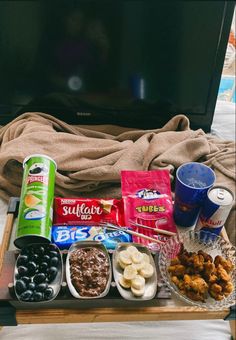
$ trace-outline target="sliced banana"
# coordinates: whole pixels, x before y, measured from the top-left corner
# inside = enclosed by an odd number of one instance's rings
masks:
[[[142,253],[138,251],[139,252],[135,252],[131,254],[131,259],[133,263],[138,263],[142,262],[143,258],[143,254]]]
[[[119,281],[120,285],[124,288],[127,289],[131,287],[131,282],[130,280],[126,280],[123,275],[121,277],[120,275]]]
[[[134,265],[129,265],[125,267],[123,275],[126,280],[130,280],[134,279],[137,274],[137,270]]]
[[[150,257],[147,255],[149,254],[143,253],[143,261],[149,263],[150,263]]]
[[[142,276],[138,275],[137,274],[135,278],[131,280],[131,287],[132,287],[139,290],[143,289],[145,286],[145,280]]]
[[[132,246],[128,246],[126,250],[131,254],[138,252],[138,250],[135,246],[131,245]]]
[[[124,250],[120,252],[119,255],[119,260],[123,263],[127,265],[132,264],[132,262],[131,257],[129,252],[125,250]]]
[[[119,266],[123,269],[125,269],[126,266],[128,266],[128,264],[123,263],[119,258],[118,262]]]
[[[153,275],[154,271],[154,270],[153,266],[149,263],[145,263],[145,265],[139,272],[139,274],[145,278],[149,278]]]
[[[125,289],[131,289],[132,294],[137,297],[143,296],[145,292],[145,280],[151,277],[154,273],[154,267],[150,263],[150,258],[148,254],[140,252],[135,246],[129,245],[126,249],[119,252],[117,259],[118,264],[123,270],[123,274],[119,278],[119,284]]]
[[[139,271],[145,266],[146,262],[143,261],[139,263],[135,263],[133,264],[137,270],[138,271]]]
[[[145,288],[139,289],[135,289],[135,288],[131,286],[131,290],[134,295],[138,297],[142,296],[144,294],[145,290]]]

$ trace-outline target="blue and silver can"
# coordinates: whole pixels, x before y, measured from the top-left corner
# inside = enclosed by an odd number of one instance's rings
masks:
[[[233,204],[234,200],[234,196],[232,192],[226,188],[222,186],[213,186],[208,192],[202,208],[200,213],[198,221],[196,225],[196,231],[200,231],[209,232],[214,234],[219,235],[227,219]]]

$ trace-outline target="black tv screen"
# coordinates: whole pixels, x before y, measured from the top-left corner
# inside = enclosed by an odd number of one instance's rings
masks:
[[[0,124],[6,123],[15,116],[27,111],[39,111],[51,114],[73,124],[116,124],[125,126],[147,128],[157,128],[172,116],[180,113],[189,116],[193,128],[202,128],[209,131],[212,120],[235,2],[227,1],[157,1],[142,0],[104,1],[100,0],[86,1],[68,1],[0,1]]]

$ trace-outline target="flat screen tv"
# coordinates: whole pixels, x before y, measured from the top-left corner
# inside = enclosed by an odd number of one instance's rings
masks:
[[[213,117],[235,3],[231,1],[173,1],[125,0],[107,1],[99,0],[75,1],[0,1],[0,124],[4,124],[21,113],[31,111],[48,113],[73,124],[114,124],[131,127],[144,128],[158,128],[176,114],[184,114],[189,117],[192,128],[201,128],[209,132]]]

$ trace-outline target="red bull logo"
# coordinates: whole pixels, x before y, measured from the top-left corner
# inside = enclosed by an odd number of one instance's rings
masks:
[[[206,227],[217,228],[222,226],[223,224],[223,220],[219,219],[218,220],[214,220],[210,218],[209,219],[205,218],[202,216],[200,216],[199,219],[202,225],[202,227]]]

